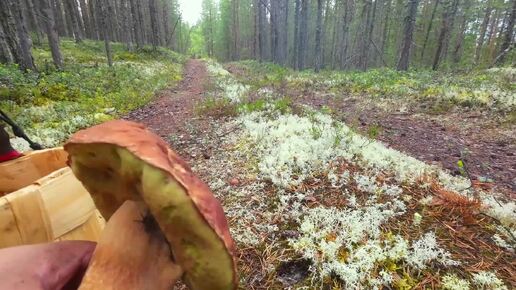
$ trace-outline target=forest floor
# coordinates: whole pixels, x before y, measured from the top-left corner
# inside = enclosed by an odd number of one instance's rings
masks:
[[[515,173],[514,160],[515,142],[509,133],[512,127],[499,126],[487,116],[461,113],[430,116],[420,112],[386,113],[385,108],[377,108],[371,100],[349,97],[330,100],[311,88],[287,89],[265,83],[255,86],[241,84],[251,73],[230,65],[227,71],[217,63],[190,59],[185,66],[181,83],[175,87],[163,90],[149,104],[126,115],[125,119],[141,122],[170,143],[222,202],[238,249],[238,261],[241,289],[380,289],[382,285],[394,289],[471,289],[509,289],[516,286],[514,256],[515,211],[511,196]],[[469,180],[440,172],[442,166],[456,172],[457,160],[463,157],[474,180],[485,175],[497,182],[481,182],[472,191],[488,195],[482,201],[459,195],[444,185],[463,189]],[[352,125],[354,130],[423,161],[437,165],[436,178],[415,172],[435,169],[407,156],[345,129],[344,123]],[[495,199],[488,197],[491,191],[503,194]],[[466,146],[471,152],[466,156],[460,156]],[[286,103],[281,96],[286,94],[291,96]],[[371,135],[372,126],[379,132]],[[301,105],[308,105],[316,110],[307,109]],[[327,115],[325,107],[333,108]]]
[[[293,102],[310,106],[318,110],[324,107],[331,108],[337,119],[342,120],[367,136],[369,130],[374,126],[378,133],[373,137],[389,146],[425,162],[438,165],[450,171],[456,175],[461,175],[457,163],[459,159],[463,160],[467,167],[471,178],[475,180],[490,180],[489,185],[516,198],[516,133],[515,126],[509,126],[501,123],[497,115],[485,110],[460,110],[435,113],[427,110],[428,104],[422,103],[407,107],[401,113],[395,103],[386,107],[365,95],[357,97],[351,94],[333,98],[315,88],[305,87],[288,87],[281,93],[290,97]],[[250,72],[236,65],[229,64],[226,69],[237,77],[245,79]]]
[[[173,145],[179,145],[174,148],[188,161],[191,156],[184,151],[193,144],[200,137],[207,132],[208,124],[204,118],[200,117],[195,114],[195,105],[202,100],[208,78],[205,65],[199,60],[189,60],[185,65],[183,79],[177,87],[169,88],[159,92],[155,100],[147,105],[135,110],[124,117],[125,119],[139,122],[145,125],[155,133],[159,135],[166,140],[176,139]]]

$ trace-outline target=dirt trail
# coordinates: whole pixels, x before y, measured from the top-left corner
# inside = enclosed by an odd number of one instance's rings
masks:
[[[381,127],[378,139],[393,148],[399,150],[426,162],[437,164],[457,174],[457,161],[461,156],[461,151],[467,148],[470,152],[466,158],[469,170],[475,179],[481,176],[493,178],[495,182],[493,185],[515,197],[516,187],[516,142],[514,136],[501,134],[489,117],[462,113],[458,117],[452,114],[437,116],[414,114],[398,114],[377,109],[373,106],[364,106],[359,99],[349,98],[342,99],[324,98],[312,93],[293,92],[294,101],[315,107],[328,106],[338,112],[343,121],[365,132],[371,125],[376,124]],[[202,156],[208,159],[213,146],[205,145],[207,139],[217,139],[217,136],[211,136],[216,123],[195,114],[195,105],[203,96],[206,84],[209,80],[204,62],[197,60],[189,60],[185,67],[183,81],[176,87],[161,91],[156,99],[149,104],[128,114],[125,119],[142,123],[169,142],[187,161]]]
[[[337,112],[342,120],[365,133],[373,125],[380,127],[377,139],[395,149],[431,164],[436,164],[448,169],[454,174],[460,174],[458,169],[457,162],[463,156],[470,174],[474,180],[484,177],[491,178],[494,182],[485,185],[490,187],[494,186],[516,199],[516,139],[510,132],[514,130],[501,128],[487,113],[471,112],[452,112],[442,115],[432,115],[409,112],[401,114],[393,111],[387,111],[376,108],[374,104],[363,105],[364,100],[349,97],[341,99],[325,98],[312,94],[304,94],[295,97],[296,102],[315,107],[329,106]],[[465,150],[469,153],[461,155]]]
[[[178,153],[188,160],[190,156],[185,152],[185,148],[190,143],[194,142],[200,132],[207,131],[209,124],[195,114],[195,104],[202,98],[208,77],[204,63],[199,60],[191,59],[186,63],[182,80],[178,86],[161,91],[156,99],[147,105],[128,114],[124,119],[138,122],[143,124],[174,146]]]

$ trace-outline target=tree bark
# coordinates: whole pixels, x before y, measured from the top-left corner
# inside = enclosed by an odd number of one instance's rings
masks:
[[[122,1],[122,7],[123,21],[124,27],[123,25],[124,30],[123,35],[124,41],[128,50],[131,51],[133,50],[133,35],[132,31],[133,23],[132,15],[130,10],[131,8],[130,2],[126,1]]]
[[[83,36],[79,23],[79,17],[77,13],[79,11],[74,8],[76,5],[76,0],[64,0],[65,2],[65,13],[66,15],[69,19],[72,29],[74,38],[77,43],[82,42],[83,38]]]
[[[434,59],[432,67],[433,70],[437,70],[442,59],[446,58],[449,42],[450,36],[450,32],[453,28],[454,18],[457,10],[458,4],[458,0],[453,0],[450,7],[444,7],[442,25],[439,36],[437,50]]]
[[[369,47],[374,46],[373,43],[373,35],[375,26],[374,25],[376,17],[377,8],[377,4],[379,0],[374,0],[373,4],[372,5],[372,10],[371,17],[369,17],[368,32],[367,52],[368,52],[366,59],[366,63],[365,65],[366,69],[368,68],[370,64],[370,60],[372,60],[373,66],[376,62],[376,58],[377,52],[370,54],[369,53],[370,50]]]
[[[408,6],[408,10],[406,18],[405,17],[404,35],[400,57],[397,66],[397,70],[401,70],[404,71],[408,70],[410,58],[410,53],[412,45],[412,41],[415,24],[415,21],[417,12],[418,0],[409,0]]]
[[[240,37],[239,33],[240,29],[239,12],[239,0],[233,0],[232,2],[231,0],[232,18],[232,46],[231,59],[233,60],[237,60],[240,58],[239,53],[239,47]]]
[[[455,41],[455,43],[452,54],[452,61],[456,64],[460,62],[462,56],[463,48],[463,43],[467,26],[467,14],[469,10],[469,6],[471,2],[467,0],[462,12],[461,17],[461,22],[459,27],[459,31]]]
[[[2,23],[0,20],[0,63],[3,63],[10,64],[14,62],[14,60],[8,45],[7,38],[4,32]],[[0,4],[0,8],[2,7]]]
[[[516,20],[516,0],[512,0],[512,8],[509,14],[509,18],[503,41],[500,50],[499,56],[495,59],[495,63],[499,65],[503,63],[505,60],[506,56],[510,50],[514,45],[513,40],[514,28]]]
[[[301,10],[300,37],[300,45],[298,53],[298,63],[299,61],[298,68],[299,70],[303,70],[305,67],[305,63],[308,44],[308,9],[309,5],[308,0],[301,0],[302,4]]]
[[[163,25],[164,41],[163,45],[167,47],[169,47],[170,40],[172,39],[172,35],[170,28],[170,9],[169,2],[164,0],[163,5],[163,12],[164,10],[163,17]]]
[[[0,20],[3,26],[6,39],[12,56],[14,60],[19,66],[21,70],[25,71],[29,70],[36,71],[36,69],[32,55],[31,46],[32,48],[32,42],[26,29],[25,23],[25,19],[21,10],[19,1],[15,0],[2,0],[0,3]]]
[[[158,17],[158,13],[156,5],[156,0],[149,0],[149,10],[150,14],[151,30],[151,36],[152,44],[155,49],[159,46],[159,32]]]
[[[113,67],[113,59],[111,45],[110,40],[110,36],[108,31],[110,28],[110,22],[108,19],[108,14],[110,3],[110,1],[99,0],[95,0],[98,8],[97,11],[99,11],[102,25],[100,26],[101,28],[102,36],[104,39],[107,60],[109,67]]]
[[[78,0],[72,0],[71,2],[73,10],[74,17],[75,17],[77,22],[79,31],[80,31],[81,36],[84,40],[85,36],[85,29],[81,12],[79,8]]]
[[[279,39],[278,16],[278,2],[273,0],[274,1],[270,1],[270,9],[268,9],[270,13],[270,48],[272,61],[275,63],[279,63],[279,51],[278,47],[279,43]]]
[[[480,32],[477,41],[474,58],[474,63],[476,64],[479,62],[482,49],[484,42],[486,32],[490,17],[493,9],[490,3],[491,2],[488,2],[488,6],[486,9],[486,11],[480,28]]]
[[[427,28],[423,44],[420,56],[421,61],[423,59],[424,55],[428,42],[429,38],[432,28],[436,13],[438,7],[440,3],[440,0],[435,0],[435,4],[433,9],[432,12],[428,27]]]
[[[100,40],[100,36],[99,27],[100,27],[99,22],[99,18],[101,17],[96,5],[95,4],[95,0],[89,0],[88,3],[88,9],[90,13],[90,21],[92,36],[92,38],[96,40]]]
[[[382,56],[385,55],[385,50],[389,36],[389,25],[391,10],[391,0],[387,0],[385,3],[385,10],[384,15],[385,13],[384,22],[384,27],[383,31],[382,36],[381,50]]]
[[[321,44],[322,22],[322,15],[323,5],[322,0],[317,0],[317,12],[316,27],[315,54],[316,52],[315,65],[315,72],[319,72],[321,68],[322,64],[322,53]]]
[[[357,67],[363,71],[367,70],[367,63],[369,43],[369,35],[368,31],[369,27],[369,23],[371,16],[371,9],[372,3],[368,1],[365,1],[363,9],[361,14],[361,18],[360,31],[361,35],[357,37],[360,41],[360,45],[356,47],[358,48],[357,55],[359,55]]]
[[[299,55],[300,45],[299,40],[300,38],[299,27],[301,15],[300,10],[301,12],[301,0],[295,0],[295,5],[294,36],[294,50],[293,55],[294,53],[294,58],[293,65],[295,69],[299,69]]]
[[[57,69],[61,70],[63,67],[63,60],[60,49],[58,32],[56,27],[55,18],[53,12],[53,10],[49,4],[48,0],[41,0],[41,8],[44,18],[44,23],[49,45],[51,50],[53,61]]]
[[[265,9],[264,4],[260,1],[262,0],[257,0],[258,6],[258,23],[259,21],[258,28],[258,37],[259,49],[260,61],[263,61],[265,58],[265,46],[266,48],[265,41],[265,21],[266,23],[265,14]]]
[[[142,29],[142,25],[140,16],[137,9],[138,9],[138,5],[137,0],[131,0],[131,12],[133,20],[133,30],[135,38],[137,49],[142,49],[144,45],[143,37],[141,29]]]
[[[43,1],[41,0],[25,0],[26,4],[27,11],[29,15],[31,21],[33,25],[33,33],[34,31],[36,37],[35,41],[36,45],[41,45],[41,41],[43,37],[41,32],[43,31],[42,26],[40,23],[39,17],[37,15],[39,11],[38,7],[40,6],[38,5],[34,5],[34,1]]]
[[[93,39],[95,38],[92,26],[91,16],[89,8],[87,5],[85,0],[79,0],[82,17],[84,26],[84,29],[88,38]]]
[[[65,36],[70,36],[70,35],[67,28],[65,17],[63,13],[63,5],[61,1],[62,0],[52,0],[53,7],[56,25],[57,26],[59,35],[64,37]]]

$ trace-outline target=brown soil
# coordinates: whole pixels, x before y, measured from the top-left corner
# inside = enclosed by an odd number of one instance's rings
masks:
[[[460,174],[457,164],[459,159],[463,159],[473,180],[488,178],[494,181],[486,186],[494,186],[499,190],[507,193],[516,199],[516,139],[513,128],[501,126],[488,112],[469,111],[449,112],[444,114],[436,115],[421,113],[417,109],[404,113],[381,109],[377,107],[372,103],[365,101],[366,97],[360,99],[351,97],[345,98],[329,98],[306,93],[298,95],[293,99],[297,102],[315,107],[327,106],[333,109],[341,119],[350,125],[365,133],[373,126],[377,126],[379,134],[376,138],[393,148],[406,153],[420,160],[430,163],[437,164],[449,170],[454,174]]]
[[[192,157],[184,150],[192,144],[196,142],[196,138],[204,132],[209,131],[209,125],[205,119],[201,118],[195,114],[195,109],[196,103],[200,101],[204,93],[204,88],[208,80],[206,69],[203,61],[191,59],[187,62],[184,70],[183,79],[177,87],[164,90],[159,93],[156,99],[149,104],[130,113],[123,118],[141,123],[170,143],[178,152],[183,157],[188,160]]]

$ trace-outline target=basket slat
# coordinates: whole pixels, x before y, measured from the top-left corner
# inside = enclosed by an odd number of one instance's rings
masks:
[[[13,212],[9,203],[6,198],[0,198],[0,248],[23,244],[21,236],[16,223],[15,216]]]
[[[90,195],[73,174],[70,168],[66,167],[56,171],[38,180],[31,185],[0,198],[0,248],[20,245],[73,239],[97,241],[104,226],[104,222],[97,211]]]
[[[29,185],[42,177],[47,175],[61,168],[66,167],[67,153],[61,148],[53,148],[39,151],[30,152],[26,156],[4,163],[0,163],[0,193],[7,193],[12,192]]]
[[[77,228],[63,235],[56,239],[57,241],[74,240],[82,240],[97,241],[99,238],[103,228],[105,224],[105,221],[98,211],[96,211],[95,214],[91,215],[87,221],[83,224]]]
[[[21,191],[16,192],[16,194],[6,196],[6,198],[11,207],[17,227],[20,233],[21,239],[24,244],[29,244],[40,243],[48,241],[52,238],[47,215],[45,211],[41,197],[36,186],[30,186]]]
[[[45,209],[49,217],[52,230],[52,239],[57,238],[85,223],[95,210],[95,206],[91,197],[84,187],[75,177],[69,168],[64,168],[53,173],[38,182],[44,184],[42,187],[40,184],[39,190],[44,203]]]

